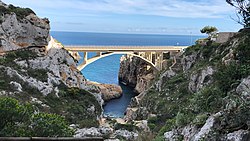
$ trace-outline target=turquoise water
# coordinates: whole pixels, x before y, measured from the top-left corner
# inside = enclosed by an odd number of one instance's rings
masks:
[[[203,38],[202,36],[196,36],[174,35],[153,35],[131,34],[123,34],[101,33],[91,33],[69,32],[51,32],[52,36],[61,42],[66,45],[142,45],[146,46],[153,45],[157,46],[172,45],[182,45],[184,46],[193,44],[196,39]],[[118,83],[118,75],[121,55],[114,55],[98,60],[84,68],[82,72],[86,79],[102,83],[115,84],[120,85],[123,90],[123,96],[118,99],[112,100],[104,106],[104,114],[113,117],[123,117],[126,108],[130,102],[131,98],[135,96],[132,88],[123,85]],[[90,57],[95,55],[95,53],[92,53],[88,56]],[[83,57],[83,52],[79,54]]]

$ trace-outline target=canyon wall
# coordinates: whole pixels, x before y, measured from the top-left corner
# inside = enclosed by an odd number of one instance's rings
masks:
[[[147,62],[144,61],[139,58],[129,55],[125,55],[121,57],[120,62],[120,68],[118,78],[119,76],[119,81],[124,83],[125,84],[134,88],[135,90],[135,92],[140,93],[147,89],[150,85],[150,83],[154,78],[154,70],[148,67]]]

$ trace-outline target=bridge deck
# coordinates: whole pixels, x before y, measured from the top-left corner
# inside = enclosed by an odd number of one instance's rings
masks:
[[[69,46],[65,46],[63,47],[67,50],[74,51],[93,52],[109,52],[107,51],[114,52],[131,52],[129,51],[138,52],[147,52],[153,51],[151,52],[160,51],[181,51],[189,46],[75,46],[71,45]]]

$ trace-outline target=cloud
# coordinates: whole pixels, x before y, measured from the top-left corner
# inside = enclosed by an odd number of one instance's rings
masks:
[[[39,1],[23,0],[17,2],[23,5],[33,7],[48,9],[60,10],[64,10],[64,9],[68,11],[73,10],[79,12],[79,13],[96,14],[104,13],[109,14],[127,14],[146,15],[163,16],[167,17],[188,18],[220,18],[230,14],[234,12],[233,8],[228,5],[224,0],[191,0],[193,1],[187,0],[52,0],[43,0]],[[6,2],[11,3],[11,0],[5,0]]]

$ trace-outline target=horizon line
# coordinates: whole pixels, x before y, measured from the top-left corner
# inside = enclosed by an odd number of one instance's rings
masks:
[[[107,32],[91,31],[68,31],[64,30],[66,31],[60,30],[52,30],[49,32],[66,32],[71,33],[69,32],[78,33],[91,33],[106,34],[122,34],[137,35],[161,35],[163,36],[168,35],[172,36],[170,35],[178,35],[182,36],[180,35],[191,36],[208,36],[204,34],[177,34],[161,33],[137,33],[121,32]]]

